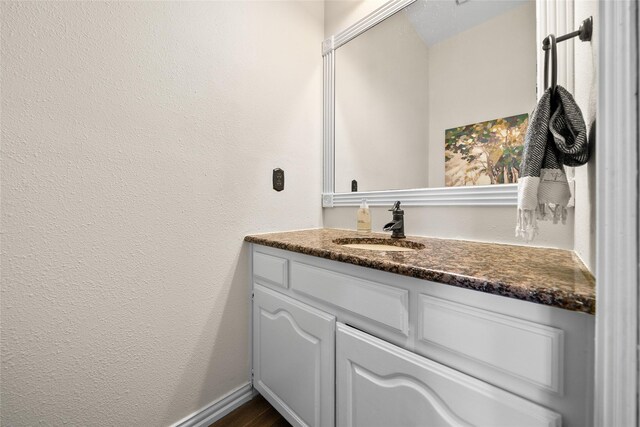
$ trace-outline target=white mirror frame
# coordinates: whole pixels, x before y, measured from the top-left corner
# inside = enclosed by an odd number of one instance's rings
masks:
[[[387,206],[398,200],[408,206],[504,206],[517,205],[517,184],[509,184],[478,186],[429,188],[341,193],[335,193],[335,50],[380,22],[416,1],[417,0],[390,0],[382,6],[344,30],[323,41],[322,46],[324,83],[323,104],[323,184],[322,207],[358,206],[364,197],[371,206]],[[536,0],[537,28],[536,40],[541,40],[549,33],[563,34],[572,30],[573,24],[573,0]],[[567,48],[566,56],[559,52],[560,59],[566,59],[566,74],[560,73],[558,81],[570,89],[573,82],[573,48]],[[538,64],[542,64],[542,50],[539,49]],[[537,76],[540,83],[541,76]]]

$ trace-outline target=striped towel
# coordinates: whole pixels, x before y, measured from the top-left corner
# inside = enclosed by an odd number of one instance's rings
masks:
[[[537,220],[552,220],[555,224],[561,220],[565,224],[567,215],[567,205],[571,195],[563,165],[570,166],[581,166],[589,160],[589,150],[585,123],[580,109],[571,94],[561,86],[557,86],[555,96],[547,88],[530,117],[529,123],[525,139],[523,158],[518,183],[518,210],[516,236],[521,236],[527,241],[533,240],[538,231]]]

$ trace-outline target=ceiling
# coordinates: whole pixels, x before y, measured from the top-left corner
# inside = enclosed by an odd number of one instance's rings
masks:
[[[407,7],[404,11],[417,32],[426,44],[430,46],[438,43],[448,38],[478,25],[490,19],[533,0],[468,0],[458,5],[455,0],[419,0]]]

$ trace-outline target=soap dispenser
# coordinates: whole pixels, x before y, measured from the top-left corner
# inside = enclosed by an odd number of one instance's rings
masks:
[[[357,213],[357,232],[371,232],[371,218],[370,211],[366,199],[363,199],[360,207]]]

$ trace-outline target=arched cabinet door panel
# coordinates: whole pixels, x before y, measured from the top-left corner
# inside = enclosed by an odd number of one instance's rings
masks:
[[[259,285],[255,285],[253,307],[253,362],[254,386],[293,426],[330,427],[334,425],[335,331],[335,317]]]
[[[561,425],[561,415],[493,386],[400,348],[348,326],[338,323],[336,341],[336,381],[337,423],[338,427],[431,426],[462,427],[478,426],[497,427],[557,427]]]

